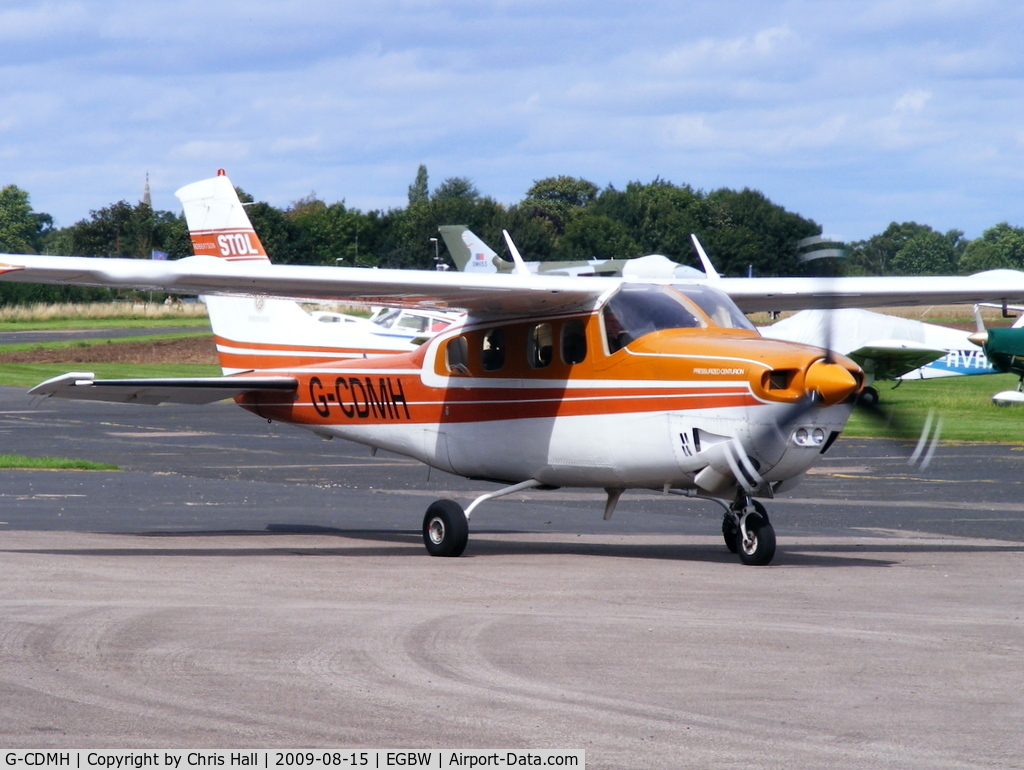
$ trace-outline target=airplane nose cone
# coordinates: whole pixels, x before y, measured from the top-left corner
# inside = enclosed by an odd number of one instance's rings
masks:
[[[840,365],[823,361],[817,361],[810,366],[805,377],[805,387],[808,392],[816,392],[824,406],[830,406],[842,402],[858,390],[860,383],[852,372]]]
[[[981,331],[970,334],[967,340],[980,347],[984,347],[988,342],[989,335],[987,331]]]

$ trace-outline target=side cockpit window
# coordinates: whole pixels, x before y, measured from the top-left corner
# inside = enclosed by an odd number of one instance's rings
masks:
[[[533,326],[529,333],[527,350],[529,366],[536,369],[544,368],[551,364],[553,355],[553,333],[551,323],[541,323]]]
[[[574,319],[565,322],[562,327],[561,334],[561,356],[563,363],[572,365],[580,363],[586,359],[587,348],[584,323],[580,320]]]
[[[465,336],[460,336],[449,340],[445,348],[445,361],[448,372],[456,374],[469,374],[468,361],[468,344]]]
[[[488,372],[500,370],[504,366],[505,360],[505,333],[503,329],[497,328],[488,331],[483,337],[481,353],[481,363],[483,370]]]

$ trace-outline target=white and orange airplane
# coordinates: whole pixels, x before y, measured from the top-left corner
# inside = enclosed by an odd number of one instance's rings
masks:
[[[1024,274],[1008,272],[964,278],[831,282],[795,279],[719,279],[713,287],[700,281],[579,278],[527,274],[495,275],[273,265],[256,236],[227,176],[221,175],[179,189],[196,255],[171,262],[0,254],[0,280],[124,287],[206,295],[224,377],[97,381],[91,373],[68,373],[35,387],[32,394],[154,404],[165,402],[202,403],[229,397],[259,417],[295,424],[323,437],[338,437],[408,456],[445,471],[503,485],[463,506],[446,499],[428,507],[422,525],[425,548],[435,556],[459,556],[467,546],[470,516],[485,501],[529,488],[588,487],[606,491],[605,518],[610,517],[625,489],[651,489],[723,502],[725,544],[747,564],[769,564],[776,550],[775,533],[759,497],[771,497],[793,485],[829,449],[843,428],[865,379],[855,362],[817,347],[762,338],[729,296],[734,291],[746,310],[859,302],[867,291],[872,304],[933,301],[1005,301],[1024,298]],[[411,351],[397,353],[330,338],[320,323],[283,297],[322,299],[396,307],[464,311],[467,316]]]

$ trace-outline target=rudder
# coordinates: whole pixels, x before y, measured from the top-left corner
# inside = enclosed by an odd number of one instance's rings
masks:
[[[183,205],[194,253],[198,256],[211,256],[231,261],[269,261],[268,255],[256,233],[229,178],[220,170],[217,176],[184,186],[175,193]]]

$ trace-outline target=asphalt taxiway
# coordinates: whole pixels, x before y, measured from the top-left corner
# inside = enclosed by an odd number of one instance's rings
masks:
[[[123,470],[108,472],[0,471],[0,747],[162,747],[585,748],[589,767],[1021,767],[1020,724],[1024,723],[1024,529],[1021,448],[996,445],[943,446],[926,472],[912,471],[901,459],[906,449],[886,442],[841,440],[793,494],[769,502],[780,550],[770,568],[744,568],[721,544],[717,506],[649,493],[626,494],[611,522],[602,521],[603,495],[590,491],[534,492],[487,503],[474,516],[467,555],[457,560],[428,557],[418,529],[426,505],[441,496],[466,501],[490,486],[427,470],[418,463],[262,421],[230,404],[153,408],[29,399],[21,389],[0,388],[0,437],[4,452],[113,462]]]

